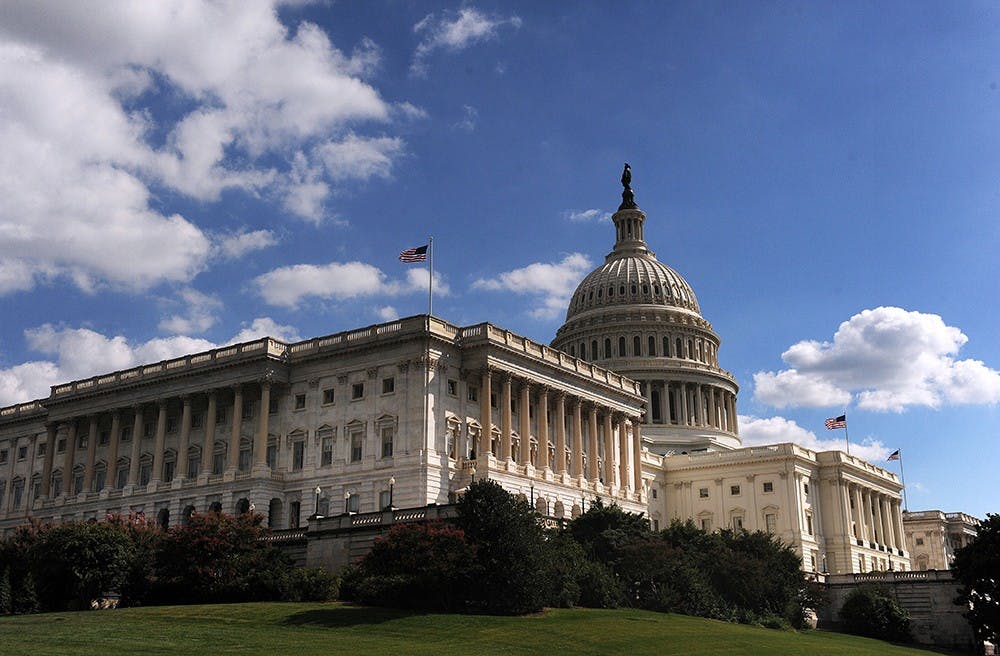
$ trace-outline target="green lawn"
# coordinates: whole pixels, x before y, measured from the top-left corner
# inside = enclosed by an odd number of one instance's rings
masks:
[[[794,633],[742,626],[689,617],[630,610],[555,610],[527,618],[422,614],[331,604],[261,604],[167,607],[48,614],[0,618],[0,651],[4,656],[230,654],[276,656],[328,656],[332,654],[448,655],[453,654],[543,654],[547,656],[571,656],[577,654],[735,655],[749,654],[885,656],[929,653],[876,641],[828,632]]]

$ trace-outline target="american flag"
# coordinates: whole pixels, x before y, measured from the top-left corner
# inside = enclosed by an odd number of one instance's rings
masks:
[[[834,418],[828,418],[825,422],[826,428],[831,430],[835,429],[846,428],[846,415],[842,415]]]
[[[399,256],[399,261],[407,263],[422,262],[427,260],[428,245],[423,245],[421,246],[407,249],[401,252]]]
[[[887,459],[887,461],[896,461],[900,460],[900,452],[898,449],[892,453]]]

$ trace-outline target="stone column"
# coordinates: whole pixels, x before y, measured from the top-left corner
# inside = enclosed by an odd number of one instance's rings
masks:
[[[641,493],[642,489],[642,470],[641,447],[641,429],[638,423],[633,422],[632,428],[633,434],[632,440],[633,456],[633,465],[634,489],[636,493]]]
[[[46,455],[43,464],[43,469],[41,485],[41,496],[45,498],[49,498],[52,472],[54,459],[56,456],[56,437],[58,426],[55,422],[46,422],[45,426],[47,435],[46,440]]]
[[[597,407],[592,402],[589,406],[588,419],[588,476],[591,482],[597,482],[600,475],[598,465],[598,453],[597,416]]]
[[[98,416],[92,415],[89,422],[89,429],[84,476],[83,487],[84,493],[90,493],[93,482],[98,434]]]
[[[158,412],[157,425],[155,437],[150,487],[162,480],[162,474],[166,433],[167,413],[167,402],[164,398],[158,401]]]
[[[268,470],[266,458],[269,426],[270,402],[270,382],[265,380],[260,383],[261,389],[258,427],[256,436],[253,447],[254,459],[254,469],[259,472],[266,472]]]
[[[182,480],[189,476],[188,465],[188,452],[190,445],[190,440],[192,409],[192,399],[190,395],[186,395],[182,397],[182,412],[180,434],[177,457],[177,462],[175,468],[175,478]]]
[[[738,433],[738,418],[736,410],[736,399],[735,395],[731,395],[731,401],[732,411],[731,415],[732,419],[732,430],[733,434]]]
[[[572,450],[573,476],[580,478],[584,477],[582,461],[583,440],[582,431],[582,403],[579,398],[575,398],[573,402],[573,445]]]
[[[75,453],[77,445],[77,423],[74,418],[69,423],[63,469],[63,496],[70,496],[75,495],[73,470]]]
[[[879,508],[883,529],[884,540],[883,544],[891,549],[895,548],[895,543],[892,529],[888,514],[888,498],[883,495],[879,495]]]
[[[716,391],[714,386],[708,386],[710,410],[711,414],[709,424],[710,426],[717,429],[719,428],[718,415],[719,417],[716,395]]]
[[[670,424],[669,400],[668,395],[669,393],[667,380],[658,382],[661,388],[660,400],[661,422],[666,425]]]
[[[617,420],[619,451],[620,460],[619,463],[619,484],[623,491],[630,486],[631,482],[629,474],[629,460],[630,450],[628,444],[628,435],[624,415],[619,413],[616,418]]]
[[[520,386],[519,405],[518,411],[519,417],[520,451],[518,455],[518,463],[521,465],[526,465],[530,463],[530,439],[531,435],[530,418],[530,384],[526,381],[522,381]]]
[[[234,394],[232,423],[232,427],[227,455],[227,461],[226,472],[229,473],[235,472],[238,468],[239,461],[240,441],[242,426],[243,402],[243,391],[241,386],[237,385],[233,389]]]
[[[894,516],[898,539],[897,540],[900,549],[906,551],[905,536],[905,531],[902,520],[900,500],[896,500],[894,504]]]
[[[703,399],[702,384],[695,384],[694,387],[695,402],[694,406],[695,418],[695,425],[700,427],[705,425],[705,416]]]
[[[688,426],[688,401],[687,384],[683,382],[678,384],[678,396],[680,401],[679,408],[680,414],[679,419],[682,426]]]
[[[606,486],[616,486],[616,473],[615,442],[613,430],[611,413],[606,409],[603,416],[604,422],[604,438],[605,450],[604,475]]]
[[[646,380],[642,382],[645,399],[646,410],[644,418],[645,423],[649,424],[653,423],[652,385],[652,381]]]
[[[540,390],[537,415],[539,448],[538,452],[537,465],[539,469],[545,469],[550,468],[548,446],[549,425],[548,390],[544,385]]]
[[[492,377],[490,369],[487,366],[482,369],[480,397],[480,418],[481,428],[480,443],[477,448],[476,452],[477,458],[483,458],[487,454],[491,452],[490,446],[492,438],[492,409],[491,405],[492,385]]]
[[[565,393],[558,392],[556,398],[556,437],[554,470],[558,474],[566,473],[566,430]]]
[[[217,408],[217,392],[214,390],[210,390],[207,395],[207,407],[203,424],[204,428],[201,468],[200,475],[208,476],[212,474],[212,467],[213,463]]]
[[[141,451],[141,445],[144,416],[142,406],[136,405],[134,408],[133,429],[131,438],[132,442],[130,454],[129,474],[127,484],[128,487],[134,487],[138,482],[139,463]]]
[[[863,492],[866,503],[866,511],[865,518],[869,528],[869,543],[875,543],[879,541],[876,538],[876,526],[874,516],[874,512],[872,494],[870,490],[865,489]]]
[[[120,443],[121,421],[121,412],[117,410],[112,413],[112,422],[110,432],[110,439],[104,489],[109,490],[115,489],[115,484],[117,476],[117,465]]]
[[[502,384],[500,406],[501,436],[501,459],[505,463],[512,458],[512,438],[511,393],[511,385],[512,383],[510,374],[504,374]]]

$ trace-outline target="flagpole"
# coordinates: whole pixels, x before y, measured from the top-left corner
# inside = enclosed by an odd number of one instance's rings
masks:
[[[429,261],[429,310],[428,312],[429,316],[433,316],[433,237],[429,237],[428,243],[429,243],[428,249]]]
[[[905,477],[903,467],[902,448],[898,449],[899,456],[900,472],[900,476],[902,487],[902,492],[904,504],[904,511],[908,512],[908,505],[906,495]]]
[[[847,450],[847,455],[850,455],[850,445],[848,431],[848,422],[846,416],[846,407],[845,409],[844,415],[845,417],[844,426],[845,434],[845,438]]]

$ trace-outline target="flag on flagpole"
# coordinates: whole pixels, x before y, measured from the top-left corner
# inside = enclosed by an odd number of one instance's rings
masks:
[[[827,429],[831,430],[835,429],[846,428],[846,415],[842,415],[834,418],[829,418],[825,421],[825,425]]]
[[[896,461],[900,460],[900,452],[898,449],[892,453],[887,459],[887,463],[889,461]]]
[[[427,261],[428,245],[423,245],[421,246],[407,249],[402,251],[399,255],[399,261],[406,263],[422,262]]]

